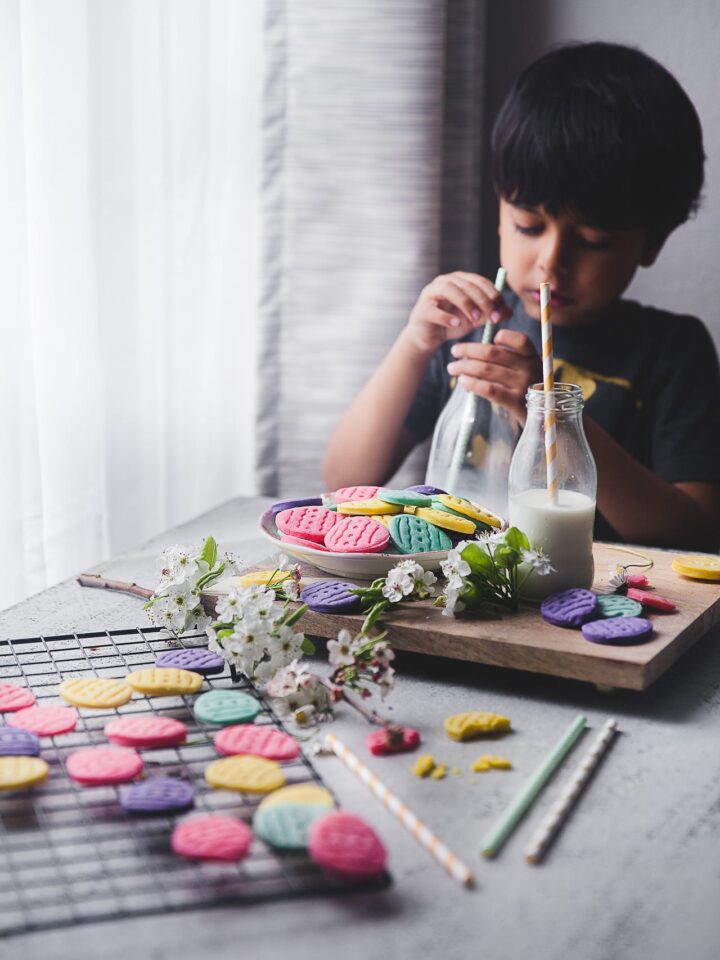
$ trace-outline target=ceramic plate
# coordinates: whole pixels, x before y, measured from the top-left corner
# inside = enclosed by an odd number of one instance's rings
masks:
[[[264,537],[272,544],[275,550],[288,555],[304,563],[311,564],[324,572],[348,579],[372,580],[385,575],[394,566],[403,559],[411,559],[421,564],[424,569],[435,572],[439,571],[441,561],[447,557],[447,550],[413,554],[387,553],[336,553],[316,550],[281,541],[280,536],[274,521],[272,510],[268,509],[260,517],[259,528]]]

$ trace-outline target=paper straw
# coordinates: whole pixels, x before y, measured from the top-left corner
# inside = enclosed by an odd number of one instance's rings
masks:
[[[455,445],[446,481],[446,486],[450,494],[454,492],[458,477],[467,452],[467,446],[475,419],[478,397],[471,391],[466,391],[466,395],[461,424]],[[496,328],[495,324],[487,322],[484,327],[481,343],[488,344],[492,342]],[[506,270],[499,266],[494,286],[500,293],[503,289],[506,281]],[[458,385],[457,389],[462,389]]]
[[[557,461],[556,420],[553,365],[552,328],[550,305],[551,289],[549,283],[541,283],[540,288],[542,355],[545,402],[545,439],[548,497],[553,504],[557,502]]]
[[[498,822],[485,838],[482,844],[482,853],[488,858],[496,855],[509,837],[520,820],[584,730],[587,718],[583,715],[578,715],[562,737],[535,771],[516,796]]]
[[[445,869],[448,873],[461,883],[469,887],[474,886],[474,878],[471,870],[456,857],[406,805],[396,796],[333,734],[327,734],[325,740],[326,744],[346,765],[383,803],[388,810],[410,831],[415,838]]]
[[[549,810],[547,815],[530,841],[525,851],[525,856],[528,862],[534,864],[539,863],[550,843],[565,821],[570,810],[609,746],[617,729],[617,721],[612,717],[605,724],[597,737],[579,763],[564,786],[558,798]]]

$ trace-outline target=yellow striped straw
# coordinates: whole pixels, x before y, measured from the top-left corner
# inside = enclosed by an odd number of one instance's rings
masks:
[[[557,480],[557,458],[556,417],[554,387],[551,311],[550,306],[551,288],[549,283],[541,283],[540,289],[542,354],[545,401],[545,441],[547,472],[547,483],[548,497],[553,504],[557,502],[558,485]]]
[[[330,733],[326,735],[325,743],[366,786],[382,801],[384,805],[409,831],[414,837],[445,869],[453,877],[462,884],[469,887],[475,886],[472,871],[454,855],[410,809],[381,782],[335,735]]]

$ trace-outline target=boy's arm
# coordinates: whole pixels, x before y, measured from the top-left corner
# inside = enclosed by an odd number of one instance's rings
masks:
[[[597,508],[626,542],[692,549],[701,549],[716,552],[720,543],[720,485],[707,482],[670,483],[660,478],[625,451],[623,447],[591,418],[585,415],[584,422],[586,434],[596,462],[598,473]]]
[[[405,419],[432,354],[418,349],[405,328],[400,334],[383,361],[344,414],[332,433],[327,447],[323,465],[323,480],[328,489],[357,484],[382,484],[389,478],[415,444],[413,436],[405,426]]]

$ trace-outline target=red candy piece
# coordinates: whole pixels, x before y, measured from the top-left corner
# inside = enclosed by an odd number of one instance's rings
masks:
[[[635,574],[633,575],[628,575],[626,579],[626,583],[628,587],[639,588],[650,586],[648,579],[645,575]]]
[[[77,711],[68,707],[56,706],[34,706],[15,712],[8,720],[8,725],[32,732],[39,736],[54,736],[70,732],[75,729],[78,717]]]
[[[14,712],[32,706],[36,700],[35,696],[29,688],[15,685],[11,683],[2,683],[0,686],[0,712]]]
[[[99,786],[126,782],[133,779],[142,771],[144,766],[142,758],[132,749],[121,747],[90,747],[76,751],[68,756],[66,762],[67,774],[75,781],[87,786]]]
[[[322,544],[326,535],[338,520],[338,515],[333,511],[321,506],[303,506],[281,511],[276,515],[275,520],[277,528],[281,533]]]
[[[349,486],[338,489],[335,493],[335,502],[338,504],[358,500],[366,500],[374,498],[380,488],[377,486]]]
[[[296,758],[300,754],[300,749],[296,741],[288,735],[271,727],[255,726],[251,724],[240,724],[225,727],[215,736],[214,741],[218,753],[226,755],[236,755],[247,754],[279,761],[288,761]]]
[[[316,820],[310,830],[308,840],[308,851],[312,860],[332,873],[357,878],[374,876],[384,870],[387,860],[387,851],[375,832],[365,821],[355,815],[339,811],[334,811]]]
[[[373,553],[382,551],[389,544],[390,536],[388,529],[368,516],[349,516],[339,520],[326,536],[325,545],[331,551],[341,553]]]
[[[185,724],[173,718],[153,716],[115,717],[105,725],[104,732],[109,741],[122,746],[150,749],[182,744],[186,741],[187,729]]]
[[[654,609],[666,612],[676,612],[677,606],[673,601],[645,590],[631,588],[626,591],[628,597],[639,602],[645,606]]]
[[[248,853],[252,840],[252,832],[246,824],[235,817],[220,815],[208,815],[187,820],[177,825],[173,831],[170,844],[175,853],[189,858],[228,861],[237,861],[243,859]]]
[[[417,747],[420,742],[420,734],[416,729],[407,727],[396,727],[397,735],[385,729],[374,730],[366,738],[366,744],[371,753],[377,756],[381,756],[410,751]]]
[[[307,539],[287,534],[281,534],[280,540],[283,542],[307,548],[315,549],[315,550],[327,552],[327,548],[323,544]]]

